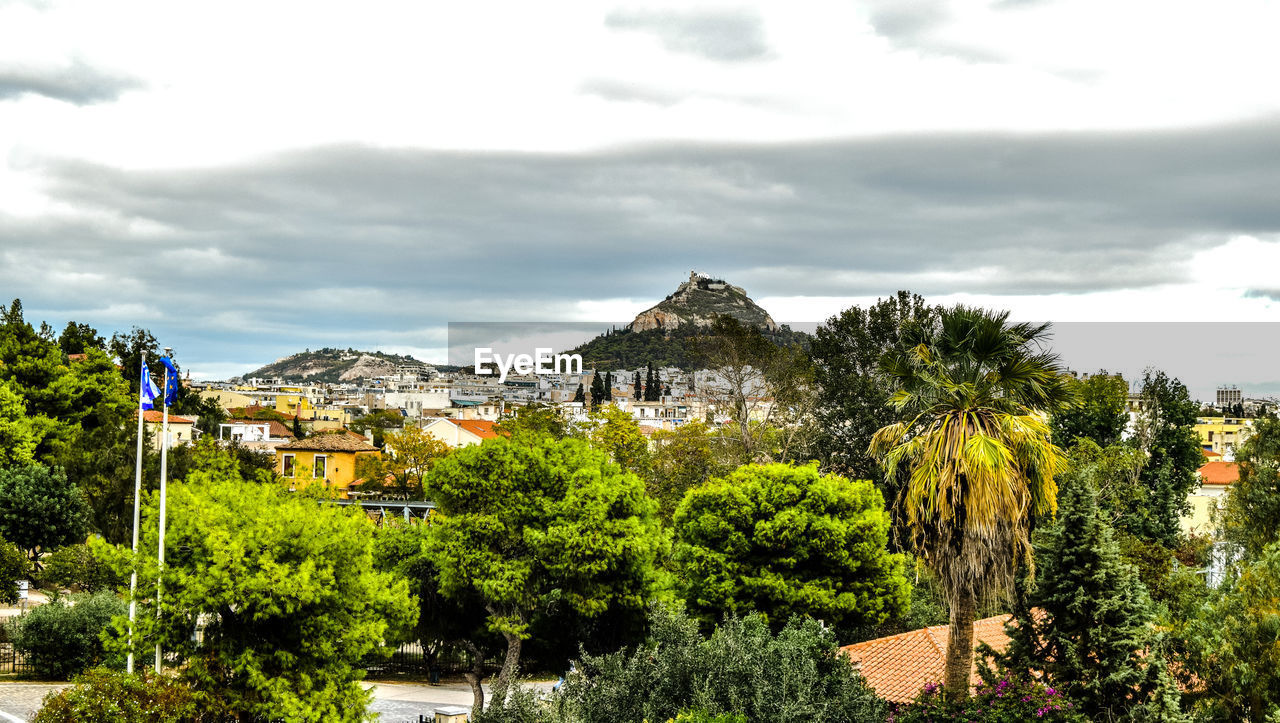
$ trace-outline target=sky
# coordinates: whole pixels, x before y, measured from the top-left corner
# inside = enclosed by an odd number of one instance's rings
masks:
[[[1190,340],[1170,336],[1171,347],[1207,355],[1195,385],[1280,381],[1264,357],[1213,365],[1224,322],[1246,322],[1269,343],[1280,308],[1280,94],[1273,76],[1280,63],[1280,5],[1265,1],[1197,3],[1028,0],[875,2],[679,3],[166,2],[0,0],[0,298],[21,298],[29,321],[86,322],[106,333],[135,326],[151,329],[197,377],[230,377],[307,347],[381,349],[443,362],[449,321],[623,322],[669,293],[695,269],[742,286],[779,321],[811,323],[906,288],[939,303],[974,303],[1010,310],[1015,318],[1067,322],[1198,322]],[[1114,335],[1102,348],[1127,361]]]

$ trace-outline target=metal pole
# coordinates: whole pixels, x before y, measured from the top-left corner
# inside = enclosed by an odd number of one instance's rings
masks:
[[[158,621],[161,615],[160,606],[165,550],[166,510],[167,492],[167,453],[169,445],[168,428],[169,415],[168,411],[169,373],[166,365],[165,381],[163,393],[164,397],[162,429],[162,441],[160,481],[159,525],[157,591],[156,596],[156,613]],[[162,653],[161,644],[158,637],[155,652],[155,673],[160,674],[162,665]],[[171,360],[172,352],[171,348],[165,347],[165,356]]]
[[[143,353],[140,366],[140,381],[143,386],[139,389],[136,461],[134,506],[133,517],[132,550],[134,557],[134,563],[130,585],[129,624],[129,651],[127,657],[127,673],[132,674],[134,669],[133,633],[136,616],[137,568],[137,557],[139,542],[140,503],[142,472],[144,425],[144,411],[142,407],[142,399],[145,386],[149,382],[142,370],[145,369],[145,353]]]

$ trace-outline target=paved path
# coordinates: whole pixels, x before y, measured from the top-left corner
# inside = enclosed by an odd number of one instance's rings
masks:
[[[380,714],[379,720],[383,723],[418,723],[420,715],[431,721],[436,706],[459,706],[469,709],[473,700],[471,688],[466,683],[450,683],[437,685],[391,682],[365,683],[361,686],[373,689],[374,699],[370,709]],[[14,682],[0,681],[0,723],[25,723],[33,718],[46,694],[65,687],[63,683]],[[530,684],[540,689],[550,690],[552,682],[538,682]],[[485,686],[486,697],[489,693],[488,686]]]

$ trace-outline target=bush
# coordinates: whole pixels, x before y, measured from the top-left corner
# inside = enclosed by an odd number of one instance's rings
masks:
[[[32,666],[34,674],[39,678],[65,680],[96,664],[105,662],[102,634],[109,626],[113,617],[127,614],[125,603],[113,594],[100,593],[93,595],[73,595],[69,604],[60,600],[35,608],[10,623],[10,633],[15,649],[23,654]]]
[[[189,689],[165,677],[157,676],[144,666],[140,674],[131,675],[119,670],[94,668],[76,678],[73,686],[47,696],[32,723],[63,723],[70,721],[86,723],[198,723],[208,719],[196,706]]]
[[[889,723],[1024,723],[1028,721],[1074,721],[1080,719],[1072,711],[1073,705],[1054,689],[1033,681],[1003,679],[991,686],[979,683],[974,693],[968,700],[957,703],[944,701],[941,686],[933,683],[922,689],[913,702],[897,708],[888,718]]]
[[[41,577],[42,584],[71,589],[89,593],[117,590],[125,584],[126,578],[118,573],[104,560],[98,555],[94,547],[88,544],[76,544],[63,547],[52,553],[45,561],[45,568]]]
[[[18,603],[18,581],[25,578],[29,574],[30,564],[25,554],[13,543],[0,538],[0,603],[12,605]]]
[[[751,721],[826,723],[846,723],[883,719],[884,705],[837,652],[833,633],[813,619],[794,618],[775,636],[762,616],[726,619],[707,639],[699,634],[697,623],[682,613],[659,607],[651,615],[649,640],[636,648],[599,656],[584,655],[553,702],[565,721],[665,721],[692,709],[709,716],[724,713],[743,715]]]
[[[747,717],[737,714],[731,714],[727,713],[718,715],[709,713],[704,710],[700,710],[687,711],[680,713],[674,720],[668,723],[748,723]]]

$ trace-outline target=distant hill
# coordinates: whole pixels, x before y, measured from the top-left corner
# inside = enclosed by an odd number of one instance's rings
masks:
[[[256,377],[265,379],[280,378],[291,381],[321,382],[326,383],[351,382],[361,379],[394,374],[398,367],[406,365],[430,366],[410,356],[345,349],[324,348],[317,350],[309,350],[283,358],[243,375],[246,379]]]
[[[799,345],[807,348],[810,336],[777,324],[765,310],[753,302],[743,288],[693,272],[690,278],[658,304],[640,313],[623,329],[611,330],[570,351],[582,355],[585,368],[614,369],[635,369],[651,363],[657,366],[672,366],[687,370],[698,369],[699,362],[694,351],[694,339],[705,333],[717,315],[731,316],[746,325],[756,327],[770,340],[780,345]]]

